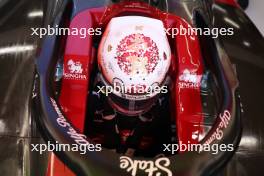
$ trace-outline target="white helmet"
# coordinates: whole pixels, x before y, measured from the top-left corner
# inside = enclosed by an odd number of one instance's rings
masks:
[[[146,17],[136,16],[125,16],[121,17],[112,18],[107,27],[104,33],[98,49],[98,62],[101,73],[101,78],[105,85],[113,87],[113,91],[110,97],[110,101],[114,108],[128,115],[132,115],[139,114],[151,107],[150,102],[159,94],[170,65],[171,59],[171,52],[169,44],[163,24],[160,20]]]

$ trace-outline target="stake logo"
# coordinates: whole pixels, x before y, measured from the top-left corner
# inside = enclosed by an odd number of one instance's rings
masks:
[[[131,172],[131,174],[132,176],[136,176],[139,169],[145,171],[145,174],[146,172],[148,176],[157,176],[161,175],[168,176],[172,176],[172,171],[167,168],[168,167],[170,166],[170,161],[168,158],[164,158],[166,157],[156,159],[156,161],[151,161],[137,160],[133,160],[130,158],[126,156],[122,156],[121,158],[120,156],[120,168],[122,169],[126,169],[127,172]]]
[[[83,64],[79,61],[74,61],[73,59],[69,59],[65,67],[64,77],[67,79],[82,80],[86,80],[86,75],[84,73]]]

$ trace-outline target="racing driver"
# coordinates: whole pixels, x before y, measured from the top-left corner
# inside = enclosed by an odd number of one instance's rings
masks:
[[[123,153],[129,156],[136,155],[152,156],[159,154],[158,151],[161,151],[162,144],[172,140],[171,138],[173,131],[171,127],[171,123],[169,107],[169,79],[168,72],[171,61],[171,49],[166,35],[164,32],[164,25],[160,20],[139,16],[124,16],[120,17],[112,18],[105,30],[99,45],[98,52],[98,71],[95,75],[91,92],[89,96],[90,101],[96,102],[88,105],[88,116],[95,118],[89,120],[90,127],[86,129],[87,135],[92,138],[95,142],[102,143],[103,146],[114,150],[119,153]]]

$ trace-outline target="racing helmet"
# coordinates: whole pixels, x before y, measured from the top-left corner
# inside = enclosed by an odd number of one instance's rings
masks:
[[[165,84],[165,80],[171,61],[171,50],[164,28],[162,21],[148,17],[136,16],[123,16],[121,17],[116,17],[111,19],[104,32],[98,48],[98,65],[100,73],[100,79],[105,87],[105,91],[109,101],[109,103],[114,109],[123,114],[132,116],[141,114],[150,109],[156,101],[159,94],[168,92],[168,88]]]

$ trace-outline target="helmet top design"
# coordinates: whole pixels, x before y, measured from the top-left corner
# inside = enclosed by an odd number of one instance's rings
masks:
[[[170,66],[171,56],[171,52],[169,44],[162,21],[151,18],[139,16],[124,16],[122,17],[118,17],[112,18],[110,22],[109,22],[101,40],[98,51],[98,60],[99,68],[102,73],[102,77],[107,84],[112,86],[116,83],[125,87],[125,89],[133,87],[132,89],[136,90],[139,88],[148,89],[153,87],[150,86],[156,85],[160,86],[163,82]],[[144,100],[158,94],[154,92],[140,93],[136,91],[127,93],[113,92],[117,96],[132,100]]]
[[[150,37],[146,37],[144,34],[136,33],[137,34],[132,34],[126,37],[120,41],[120,43],[117,47],[117,54],[116,59],[118,60],[117,62],[121,70],[123,70],[127,75],[144,74],[148,74],[154,71],[155,68],[160,58],[159,57],[159,52],[156,44]]]

